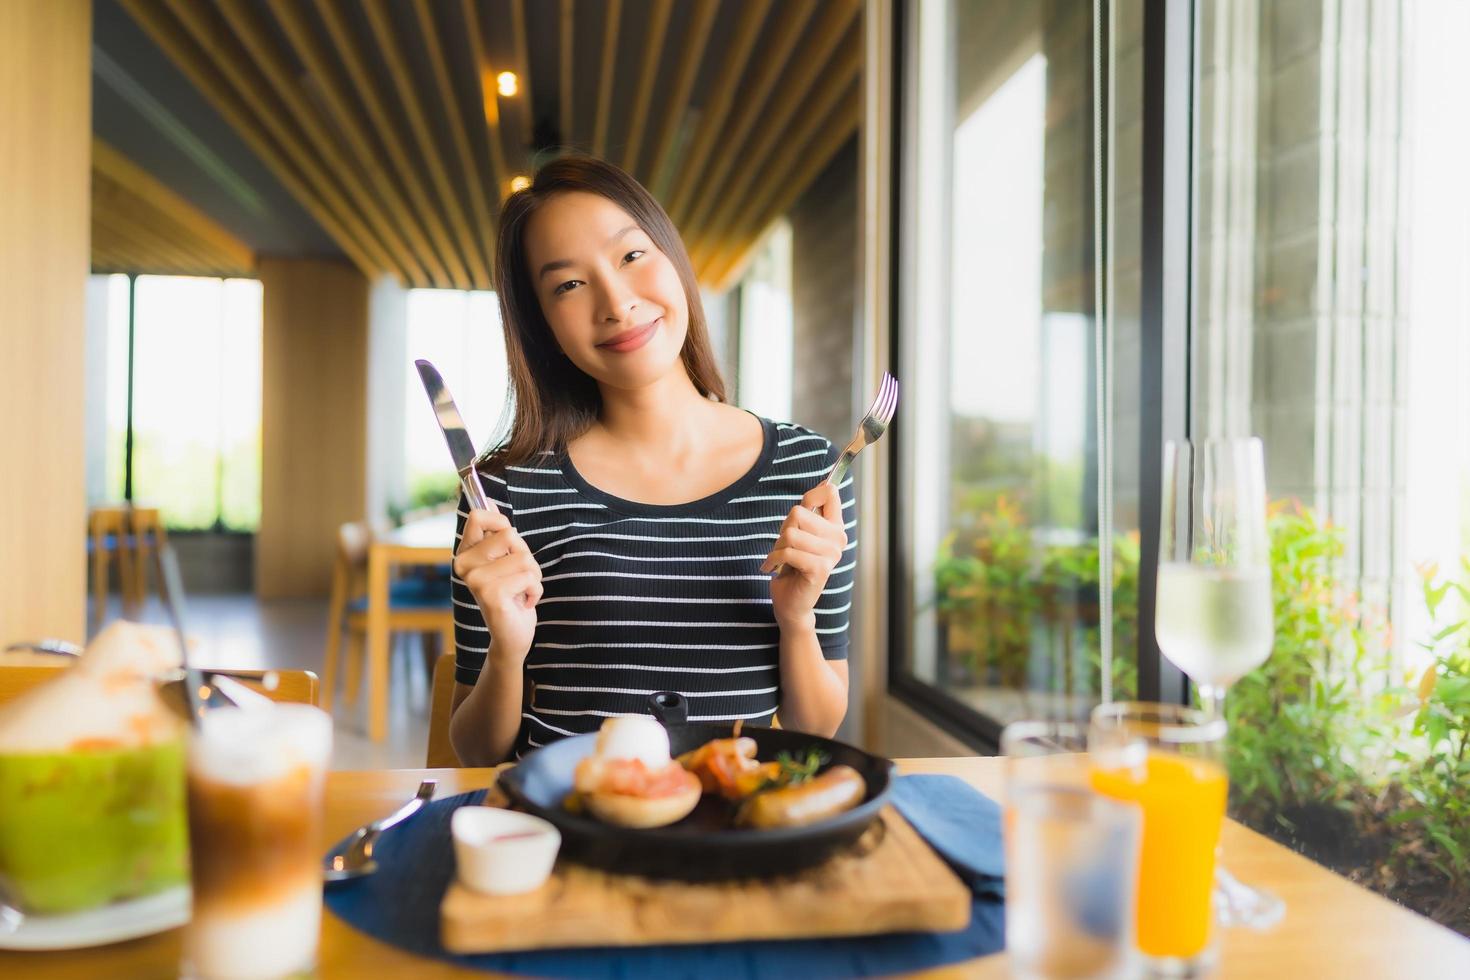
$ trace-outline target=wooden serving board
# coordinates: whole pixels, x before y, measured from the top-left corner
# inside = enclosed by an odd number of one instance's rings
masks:
[[[820,866],[789,877],[694,884],[613,874],[561,860],[541,890],[520,896],[488,896],[452,881],[441,904],[441,941],[451,953],[476,953],[551,948],[672,944],[865,935],[909,931],[951,932],[968,926],[972,894],[899,813],[889,806],[859,843]],[[485,802],[498,805],[495,789]]]

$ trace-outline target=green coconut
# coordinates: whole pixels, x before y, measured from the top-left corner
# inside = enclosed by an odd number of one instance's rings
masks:
[[[170,639],[151,628],[120,622],[103,632],[75,665],[0,708],[0,882],[27,914],[67,913],[156,892],[188,881],[184,726],[157,696],[154,678],[179,659]]]
[[[26,912],[40,914],[69,912],[155,892],[183,883],[188,874],[183,741],[143,747],[0,756],[0,872]]]

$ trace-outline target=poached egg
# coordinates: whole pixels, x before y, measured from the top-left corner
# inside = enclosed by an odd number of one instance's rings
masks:
[[[603,759],[634,759],[640,761],[651,771],[659,770],[672,762],[668,732],[656,719],[646,715],[629,715],[610,718],[605,721],[599,731],[594,755]]]

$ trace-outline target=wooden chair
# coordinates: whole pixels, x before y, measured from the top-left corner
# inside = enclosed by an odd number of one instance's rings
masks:
[[[162,563],[162,552],[167,546],[166,534],[160,512],[156,507],[133,507],[130,512],[130,521],[135,567],[136,600],[139,608],[146,598],[148,578],[147,571],[149,554],[152,556],[158,594],[166,603],[167,595]]]
[[[451,648],[437,657],[433,668],[426,759],[425,765],[429,768],[456,768],[461,764],[449,738],[449,726],[455,682],[455,654]]]
[[[133,607],[137,593],[134,577],[135,568],[130,541],[131,530],[127,508],[123,506],[99,506],[91,509],[88,514],[87,547],[91,563],[93,591],[92,627],[97,627],[105,616],[109,589],[109,566],[114,559],[117,563],[120,593],[125,611]]]
[[[328,632],[324,656],[322,703],[326,711],[332,709],[341,652],[342,632],[347,632],[347,643],[343,700],[349,705],[355,704],[360,689],[367,628],[367,560],[374,533],[373,527],[366,522],[350,522],[339,527],[338,548],[328,609]],[[390,633],[417,632],[435,640],[442,652],[454,650],[454,622],[447,584],[441,594],[421,580],[406,579],[390,585],[388,619]]]
[[[300,670],[232,670],[203,668],[208,672],[228,675],[278,702],[317,705],[319,696],[318,676],[312,671]],[[32,654],[0,654],[0,705],[7,702],[54,677],[72,665],[70,660],[60,657],[43,657]],[[266,673],[276,674],[276,684],[273,689],[266,689],[262,682]]]
[[[326,710],[332,710],[347,603],[350,594],[360,592],[363,580],[363,570],[371,540],[371,530],[367,522],[349,522],[339,526],[337,550],[329,599],[327,631],[323,671],[323,705]],[[350,668],[354,673],[360,669],[363,637],[358,633],[349,639],[350,647],[348,653],[349,662],[358,666]],[[351,676],[348,685],[349,689],[356,689],[357,676]]]

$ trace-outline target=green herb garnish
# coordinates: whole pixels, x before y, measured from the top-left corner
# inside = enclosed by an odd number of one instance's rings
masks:
[[[808,750],[804,758],[798,758],[785,751],[778,753],[777,760],[782,769],[779,781],[781,785],[798,785],[814,777],[829,761],[829,755],[814,747]]]

